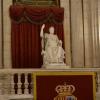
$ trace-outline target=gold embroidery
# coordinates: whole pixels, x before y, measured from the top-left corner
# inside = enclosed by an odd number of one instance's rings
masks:
[[[77,96],[76,98],[73,94],[75,91],[75,86],[73,85],[67,85],[65,82],[64,85],[60,85],[56,86],[55,90],[58,94],[55,98],[54,96],[54,100],[77,100]]]

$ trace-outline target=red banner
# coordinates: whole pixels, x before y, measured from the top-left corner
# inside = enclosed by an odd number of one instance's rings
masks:
[[[91,72],[38,72],[34,74],[34,83],[35,81],[34,88],[34,100],[95,100],[95,94],[96,90],[95,85],[95,73]]]

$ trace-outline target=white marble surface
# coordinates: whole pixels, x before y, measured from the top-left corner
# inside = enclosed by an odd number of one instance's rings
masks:
[[[12,3],[12,0],[3,0],[3,24],[4,26],[3,27],[4,31],[3,29],[4,33],[3,36],[4,34],[4,40],[3,38],[4,44],[3,43],[4,46],[4,66],[5,68],[9,67],[7,68],[11,67],[12,63],[11,65],[11,21],[9,15],[9,8]]]
[[[70,20],[70,4],[68,3],[72,0],[60,0],[60,4],[62,8],[63,6],[64,10],[64,24],[63,22],[64,28],[64,38],[65,50],[66,54],[65,57],[66,55],[66,59],[65,62],[66,60],[66,65],[71,66],[72,61],[71,60],[71,38],[70,40],[71,36],[71,30],[70,23],[71,25]]]
[[[82,4],[81,0],[71,0],[71,30],[72,38],[71,36],[72,42],[72,65],[73,67],[77,67],[84,66],[84,42],[83,27],[83,20],[82,16],[83,18],[82,11]]]
[[[1,4],[1,0],[0,1],[0,66],[3,66],[2,65],[2,22],[1,19],[2,21],[2,17]],[[1,68],[3,67],[0,67]]]
[[[43,62],[43,67],[44,65],[46,69],[46,66],[56,65],[61,66],[59,65],[64,65],[63,62],[64,64],[65,55],[65,51],[62,46],[62,40],[59,40],[58,36],[56,35],[55,34],[55,28],[53,26],[49,27],[49,33],[44,33],[44,30],[46,26],[46,24],[43,24],[41,27],[40,34],[41,40],[41,44],[42,50],[41,51]]]
[[[83,6],[84,14],[83,12],[84,16],[83,15],[84,19],[83,22],[84,20],[84,41],[85,49],[84,47],[85,53],[85,67],[88,67],[93,65],[93,55],[92,48],[93,50],[92,44],[93,46],[92,41],[91,28],[91,15],[90,2],[92,1],[88,0],[83,0],[84,5]]]
[[[97,17],[98,12],[97,14],[98,8],[97,9],[98,5],[98,0],[91,0],[90,5],[91,3],[91,31],[93,46],[93,66],[96,67],[100,67],[100,45],[99,40],[98,27],[99,29],[98,24],[98,15]],[[100,6],[100,5],[99,4],[99,6]]]
[[[66,69],[66,70],[70,68],[70,66],[66,66],[66,64],[60,64],[62,65],[58,64],[50,64],[46,66],[42,66],[42,68],[48,69],[49,71],[49,69],[53,70],[57,70],[58,69],[59,70],[64,69],[62,70]]]

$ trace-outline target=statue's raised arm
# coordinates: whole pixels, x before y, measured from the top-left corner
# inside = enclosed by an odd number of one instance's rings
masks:
[[[41,43],[42,50],[41,54],[43,55],[45,50],[45,38],[44,34],[45,36],[44,32],[45,24],[43,24],[40,31],[40,37],[42,38]]]
[[[43,29],[44,31],[45,25],[44,23],[41,28],[40,34],[40,38],[41,36],[43,39],[44,34]]]

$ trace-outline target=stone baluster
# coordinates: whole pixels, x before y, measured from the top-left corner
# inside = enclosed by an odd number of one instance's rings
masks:
[[[29,94],[28,89],[28,75],[29,74],[25,73],[25,84],[24,82],[25,88],[24,93],[27,94]]]
[[[22,74],[18,73],[18,94],[22,94],[22,93],[21,84],[22,86],[21,79],[21,75]]]
[[[0,82],[0,95],[2,95],[2,82]]]
[[[14,74],[11,74],[11,94],[15,94],[15,93],[14,84],[15,86],[14,79]]]
[[[29,94],[33,94],[33,90],[32,86],[33,88],[32,79],[32,74],[28,74],[28,81],[29,85],[28,83]]]
[[[0,73],[0,96],[2,93],[2,75]]]

